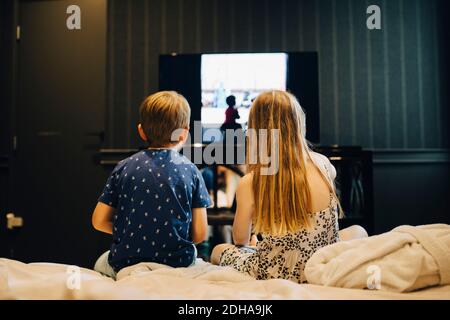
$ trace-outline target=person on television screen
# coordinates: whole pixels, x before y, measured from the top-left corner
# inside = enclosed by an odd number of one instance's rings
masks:
[[[226,98],[226,102],[228,106],[228,107],[225,112],[225,122],[222,124],[221,129],[222,133],[226,133],[224,132],[229,129],[235,130],[242,129],[242,128],[241,124],[237,123],[236,120],[241,118],[240,117],[239,113],[236,107],[236,97],[232,95],[231,95]]]

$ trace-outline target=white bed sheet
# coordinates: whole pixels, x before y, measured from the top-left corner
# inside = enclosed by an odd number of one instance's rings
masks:
[[[60,264],[44,263],[25,264],[14,260],[0,259],[0,299],[187,299],[191,300],[227,299],[238,300],[242,299],[251,300],[274,299],[317,300],[325,299],[338,300],[361,299],[443,299],[450,300],[450,286],[436,287],[405,294],[381,291],[357,290],[327,287],[305,284],[301,285],[285,280],[279,280],[257,281],[230,268],[217,267],[198,259],[194,267],[176,269],[152,263],[144,263],[124,269],[118,275],[118,281],[102,276],[92,270]]]

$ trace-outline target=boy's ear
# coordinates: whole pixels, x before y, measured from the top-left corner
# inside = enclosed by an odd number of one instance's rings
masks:
[[[182,143],[186,142],[187,139],[189,134],[189,128],[185,128],[185,130],[184,128],[180,134],[179,138],[179,142]]]
[[[143,129],[141,124],[138,124],[138,131],[140,138],[144,141],[148,141],[148,139]]]

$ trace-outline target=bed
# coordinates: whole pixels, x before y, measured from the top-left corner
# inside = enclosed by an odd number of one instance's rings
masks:
[[[408,293],[397,293],[384,291],[347,289],[305,284],[300,285],[286,280],[273,280],[257,281],[230,268],[215,266],[198,259],[194,267],[176,269],[153,263],[143,263],[123,269],[118,275],[117,282],[92,270],[62,264],[44,263],[35,263],[27,264],[14,260],[0,259],[0,299],[138,299],[170,299],[203,300],[215,299],[250,300],[284,299],[307,300],[349,300],[353,299],[364,300],[392,299],[397,300],[414,299],[450,299],[450,286],[438,286]]]

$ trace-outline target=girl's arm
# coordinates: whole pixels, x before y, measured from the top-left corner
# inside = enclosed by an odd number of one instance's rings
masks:
[[[207,212],[206,208],[193,208],[192,211],[192,229],[191,234],[193,243],[196,244],[206,241],[207,235],[208,224],[207,221]]]
[[[254,206],[253,198],[252,183],[252,174],[248,174],[241,179],[237,188],[236,194],[237,208],[234,220],[233,227],[233,236],[234,244],[240,246],[248,246],[251,238],[252,222]]]
[[[99,201],[93,213],[92,218],[92,223],[93,227],[97,230],[105,233],[112,234],[113,225],[112,221],[113,215],[115,211],[115,208],[109,206]]]

